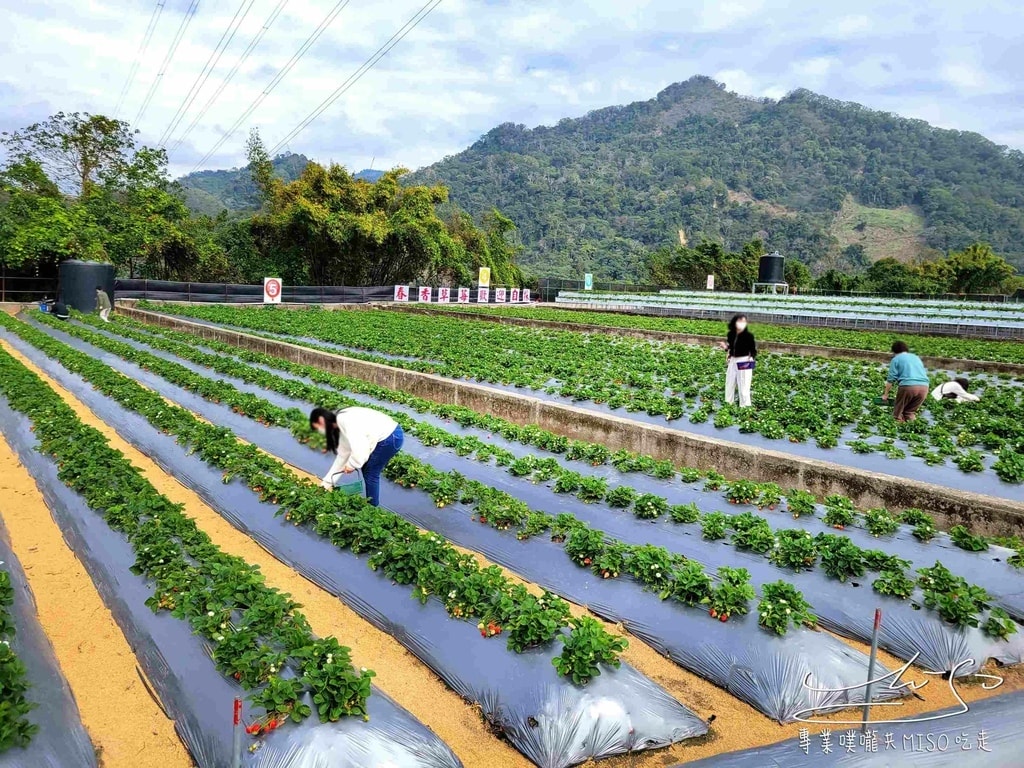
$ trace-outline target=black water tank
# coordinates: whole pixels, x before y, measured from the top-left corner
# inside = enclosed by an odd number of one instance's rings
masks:
[[[769,255],[760,256],[758,275],[758,283],[785,283],[784,266],[785,268],[785,258],[776,252]]]
[[[97,305],[96,288],[101,287],[106,290],[113,303],[115,280],[114,266],[108,263],[72,260],[60,262],[58,273],[61,299],[67,306],[84,313],[96,312]]]

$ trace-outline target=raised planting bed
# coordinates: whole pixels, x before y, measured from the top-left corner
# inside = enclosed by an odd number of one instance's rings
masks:
[[[909,553],[921,567],[933,565],[937,556],[948,562],[952,557],[975,582],[979,577],[993,592],[987,599],[1018,617],[1024,615],[1024,576],[1005,561],[1015,558],[1013,551],[994,546],[986,556],[975,550],[989,550],[989,542],[955,532],[953,538],[934,533],[922,539],[925,514],[916,512],[920,519],[913,530],[889,517],[884,540],[890,552],[867,551],[834,531],[834,504],[848,504],[842,527],[853,524],[856,514],[847,500],[836,499],[825,510],[801,509],[799,528],[785,528],[792,518],[777,514],[773,523],[749,513],[729,517],[732,540],[741,551],[730,556],[715,545],[684,538],[670,548],[708,566],[732,565],[737,556],[755,575],[755,583],[764,583],[792,574],[793,567],[783,555],[795,548],[794,534],[807,536],[805,549],[812,562],[795,568],[798,582],[813,585],[812,607],[828,628],[865,641],[870,638],[872,608],[881,601],[895,621],[883,631],[882,646],[905,659],[917,658],[926,669],[971,674],[990,656],[1004,663],[1018,663],[1024,641],[1019,635],[1006,642],[1003,632],[1016,632],[1013,622],[1000,623],[998,610],[991,619],[976,621],[976,611],[954,616],[954,606],[944,607],[951,617],[944,620],[926,606],[940,607],[927,583],[910,603],[857,590],[858,581],[870,571],[883,571],[883,578],[870,577],[878,590],[890,580],[910,566]],[[616,487],[608,487],[605,477],[580,469],[601,482],[595,496],[580,473],[561,467],[558,460],[509,451],[502,439],[460,438],[445,430],[419,421],[400,411],[391,411],[409,433],[433,445],[448,445],[459,456],[473,457],[476,461],[462,460],[411,442],[406,451],[459,474],[432,481],[447,489],[442,496],[434,495],[439,505],[458,499],[463,489],[462,474],[509,491],[508,507],[524,499],[553,513],[568,509],[598,527],[604,524],[601,502],[615,503]],[[323,460],[308,451],[302,451],[289,436],[260,428],[227,410],[241,406],[258,414],[258,420],[292,428],[304,442],[309,434],[304,414],[313,402],[339,409],[355,402],[337,393],[263,371],[165,339],[160,344],[192,359],[204,361],[246,393],[237,391],[223,379],[215,396],[225,405],[203,403],[145,371],[129,366],[122,369],[155,390],[221,424],[228,423],[243,435],[297,466],[316,472]],[[618,504],[633,509],[635,519],[611,521],[631,545],[647,543],[653,519],[673,520],[667,535],[692,535],[698,529],[681,527],[666,512],[685,492],[706,510],[709,495],[687,489],[663,489],[667,495],[639,494],[624,484],[618,487],[637,500]],[[210,398],[200,366],[183,366],[145,352],[140,343],[109,345],[104,336],[83,332],[94,340],[145,364],[150,369]],[[727,485],[725,495],[734,502],[756,501],[761,507],[782,505],[781,489],[741,482]],[[557,490],[571,475],[580,501],[565,493],[548,496],[551,485]],[[754,530],[739,527],[744,517],[759,530],[757,542],[767,542],[768,550],[754,545]],[[880,521],[877,510],[868,517],[869,545]],[[432,480],[429,468],[413,466],[423,486]],[[807,528],[816,528],[815,510],[825,516],[815,539]],[[537,487],[542,470],[549,481]],[[285,407],[296,411],[297,427]],[[970,665],[959,665],[966,657],[978,660]],[[991,631],[972,629],[971,620]],[[663,542],[666,531],[659,530],[655,538]],[[282,398],[262,389],[260,385],[286,396]],[[497,458],[497,467],[489,466],[490,456]],[[789,495],[794,509],[799,496]],[[821,570],[815,567],[819,554],[822,558]],[[582,446],[569,445],[570,455]],[[534,535],[544,532],[531,523]],[[593,458],[595,446],[584,451]],[[941,541],[929,544],[936,535]],[[893,539],[902,530],[905,536]]]
[[[460,766],[450,750],[406,712],[370,685],[371,672],[352,669],[345,649],[332,638],[316,639],[288,597],[264,586],[258,570],[218,550],[175,505],[159,494],[100,434],[82,424],[51,389],[6,353],[0,353],[0,391],[0,429],[38,485],[68,544],[83,563],[126,637],[184,743],[199,765],[217,767],[231,765],[233,700],[245,697],[243,715],[255,749],[244,751],[244,766],[297,766],[330,753],[332,764],[353,768],[390,760],[398,764],[434,768]]]
[[[282,464],[237,443],[229,431],[205,424],[83,354],[50,348],[64,363],[89,375],[92,385],[64,373],[69,388],[104,419],[117,424],[120,433],[197,492],[216,510],[297,571],[339,596],[358,613],[394,636],[460,694],[479,703],[498,731],[540,766],[568,766],[590,758],[664,745],[706,732],[706,724],[627,664],[616,667],[615,651],[599,669],[573,663],[585,643],[615,643],[595,622],[568,620],[557,597],[545,604],[506,583],[500,574],[483,570],[435,536],[421,533],[386,511],[369,508],[363,500],[327,494],[315,484],[297,480]],[[139,416],[98,394],[101,390],[146,412],[149,418],[187,445],[199,447],[199,456],[188,456],[173,440]],[[476,625],[492,614],[505,637],[485,641]],[[404,576],[418,557],[431,553],[438,567],[415,577]],[[45,370],[58,364],[35,357]],[[419,593],[424,602],[409,600],[410,592]],[[529,640],[540,629],[539,642]],[[562,645],[550,641],[562,636]]]
[[[27,766],[80,766],[87,768],[97,765],[94,749],[82,724],[74,698],[36,614],[34,599],[25,574],[11,547],[6,527],[0,519],[0,768],[23,768]]]
[[[640,317],[629,314],[541,308],[471,309],[427,307],[416,305],[401,306],[386,304],[386,310],[426,314],[446,314],[450,317],[541,329],[612,334],[649,341],[696,345],[713,345],[722,340],[722,323],[711,321],[692,321],[697,327],[691,332],[669,330],[671,321],[667,319]],[[760,325],[756,327],[759,351],[764,352],[828,358],[843,358],[888,364],[892,354],[886,350],[894,338],[892,334],[874,334],[865,331],[833,332],[848,333],[856,338],[845,342],[866,345],[861,347],[842,346],[842,339],[832,346],[826,345],[829,331],[807,331],[792,337],[805,339],[806,343],[769,340],[779,331],[790,330]],[[938,370],[976,373],[1007,374],[1019,377],[1024,376],[1024,363],[1002,362],[921,353],[921,357],[927,367]],[[930,337],[904,337],[917,350],[933,348]],[[991,344],[998,348],[1024,346],[1018,342],[974,342],[975,345]],[[980,349],[954,347],[962,354],[973,351],[983,355],[988,353]],[[356,310],[355,305],[338,310]],[[655,327],[660,323],[664,323],[666,330]],[[868,341],[859,337],[878,337]]]
[[[163,326],[189,331],[204,339],[213,339],[251,350],[270,353],[288,361],[314,365],[330,372],[347,375],[444,403],[463,405],[500,416],[520,424],[533,424],[574,438],[603,443],[613,451],[622,449],[640,452],[681,465],[715,469],[730,478],[769,481],[810,491],[821,498],[834,493],[847,493],[861,508],[927,508],[947,527],[962,523],[981,533],[1010,533],[1024,530],[1024,516],[1018,503],[871,472],[867,472],[816,460],[799,458],[777,451],[761,450],[598,413],[571,406],[440,377],[347,358],[294,345],[202,325],[166,316],[141,313],[139,317]]]
[[[722,338],[724,325],[720,320],[704,320],[640,314],[621,311],[599,311],[549,305],[538,307],[452,307],[431,309],[458,315],[473,315],[509,319],[513,318],[571,324],[578,330],[580,324],[609,329],[628,329],[680,335]],[[777,325],[759,322],[755,328],[759,342],[827,347],[837,351],[872,351],[883,354],[887,353],[894,338],[893,333]],[[899,335],[920,354],[930,358],[975,361],[1004,362],[1013,365],[1024,365],[1024,345],[1019,342],[977,340],[926,336],[910,331]],[[391,304],[388,309],[399,309]],[[407,312],[412,307],[401,307]]]
[[[1024,483],[1024,426],[1003,415],[1024,409],[1024,387],[1005,384],[997,377],[975,378],[975,388],[983,397],[982,404],[954,404],[928,400],[917,423],[901,425],[873,402],[885,383],[884,366],[762,354],[754,388],[755,409],[737,410],[724,405],[724,355],[721,350],[674,344],[650,344],[602,335],[539,331],[457,323],[447,317],[388,313],[338,313],[279,311],[273,312],[204,307],[187,309],[204,320],[241,325],[260,334],[373,362],[459,379],[473,379],[515,391],[526,389],[534,396],[583,403],[585,407],[679,425],[687,431],[782,446],[813,458],[825,458],[837,445],[856,454],[838,459],[873,471],[893,471],[926,481],[932,476],[946,482],[934,465],[956,465],[963,490],[978,491],[992,485],[984,473],[993,472],[1010,487],[992,492],[1016,499],[1012,486]],[[936,373],[934,383],[947,380],[947,373]]]
[[[808,723],[806,738],[788,739],[771,746],[720,755],[686,763],[684,768],[817,768],[821,766],[841,766],[845,768],[887,768],[910,765],[926,768],[1019,768],[1024,747],[1024,732],[1020,727],[1024,714],[1024,691],[990,698],[970,705],[957,706],[924,716],[896,720],[898,709],[873,708],[867,734],[862,734],[859,723]]]

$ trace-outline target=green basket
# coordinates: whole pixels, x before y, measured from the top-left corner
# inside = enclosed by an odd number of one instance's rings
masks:
[[[333,490],[347,495],[365,495],[365,486],[361,474],[358,480],[351,482],[339,484],[334,486]]]
[[[891,404],[891,400],[887,400],[880,397],[874,397],[873,400],[874,405],[881,406],[887,406]]]

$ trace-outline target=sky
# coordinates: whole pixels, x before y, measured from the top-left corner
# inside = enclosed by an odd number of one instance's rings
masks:
[[[461,151],[498,124],[549,125],[602,107],[650,99],[667,86],[698,74],[710,76],[741,95],[776,98],[801,87],[841,100],[928,121],[940,127],[979,132],[997,143],[1024,150],[1024,3],[948,0],[835,2],[744,0],[693,2],[662,0],[443,0],[386,55],[367,68],[377,50],[437,0],[0,0],[6,31],[0,38],[0,131],[12,131],[60,111],[113,115],[137,127],[141,143],[168,148],[171,174],[244,165],[245,139],[257,127],[269,150],[299,152],[322,162],[337,162],[351,169],[419,168]],[[340,97],[300,131],[293,132],[340,87]],[[155,18],[152,34],[140,57],[146,30]]]

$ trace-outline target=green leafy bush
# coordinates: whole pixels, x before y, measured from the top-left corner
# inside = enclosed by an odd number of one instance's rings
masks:
[[[776,582],[762,585],[762,597],[758,609],[760,626],[779,635],[784,635],[790,627],[804,625],[812,628],[817,622],[817,617],[810,611],[810,607],[798,590],[792,585],[780,580]]]

